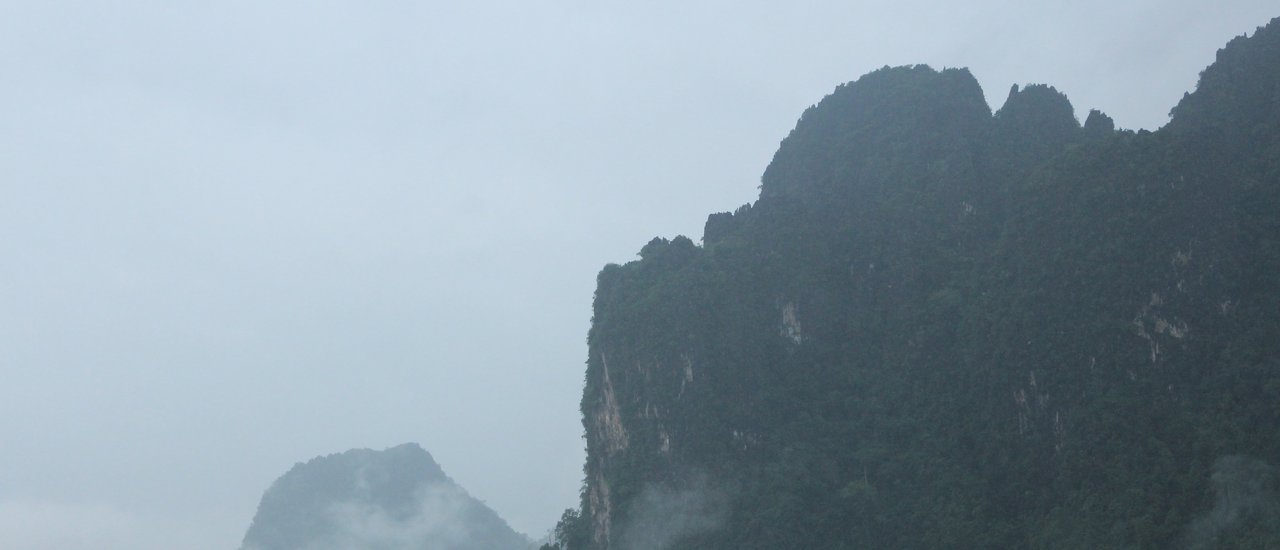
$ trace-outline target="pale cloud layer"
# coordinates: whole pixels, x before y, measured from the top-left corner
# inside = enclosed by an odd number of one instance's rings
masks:
[[[125,508],[116,503],[76,503],[30,500],[0,500],[0,542],[5,548],[20,549],[60,550],[143,549],[180,548],[186,550],[225,550],[236,547],[225,544],[225,530],[232,526],[229,518],[206,512],[198,517]]]
[[[305,2],[11,1],[0,9],[0,275],[0,547],[67,548],[94,537],[96,549],[235,548],[265,487],[297,460],[347,449],[419,441],[459,483],[522,531],[539,536],[578,498],[583,448],[578,410],[595,273],[604,263],[626,261],[654,235],[699,237],[706,215],[751,201],[765,164],[803,109],[840,84],[881,66],[910,63],[971,67],[996,109],[1012,83],[1047,82],[1068,94],[1080,115],[1099,107],[1124,127],[1156,128],[1224,42],[1279,15],[1273,1],[995,2]]]

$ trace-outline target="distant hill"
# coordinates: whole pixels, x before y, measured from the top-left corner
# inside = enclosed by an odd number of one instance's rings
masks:
[[[244,550],[528,550],[532,543],[509,527],[494,511],[468,494],[442,471],[430,455],[418,445],[410,443],[380,451],[361,449],[316,458],[294,466],[267,489],[242,544]]]
[[[995,113],[969,70],[911,66],[880,69],[842,86],[804,113],[764,173],[758,201],[708,218],[700,246],[688,237],[654,238],[630,264],[605,266],[598,276],[581,410],[588,445],[581,509],[566,511],[552,547],[581,549],[1112,548],[1280,548],[1280,52],[1279,19],[1226,45],[1158,132],[1120,130],[1100,111],[1078,118],[1066,95],[1047,85],[1015,86]]]

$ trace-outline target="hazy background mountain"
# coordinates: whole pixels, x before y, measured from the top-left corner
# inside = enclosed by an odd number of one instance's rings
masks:
[[[510,528],[495,512],[469,494],[445,474],[428,453],[416,444],[406,444],[380,451],[357,449],[317,458],[296,465],[272,484],[263,496],[252,523],[244,537],[242,550],[397,550],[420,549],[447,550],[527,550],[533,543]]]

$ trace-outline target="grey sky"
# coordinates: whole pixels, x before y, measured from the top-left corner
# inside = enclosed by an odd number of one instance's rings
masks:
[[[421,442],[451,476],[522,531],[539,536],[578,498],[583,445],[577,413],[595,273],[607,262],[625,262],[654,235],[699,237],[705,216],[753,200],[760,173],[801,112],[836,86],[883,65],[970,66],[996,109],[1013,83],[1048,82],[1069,95],[1080,115],[1099,107],[1125,128],[1155,128],[1225,42],[1280,14],[1272,1],[1170,2],[603,2],[78,2],[2,0],[0,4],[0,324],[0,546],[7,548],[235,548],[263,491],[296,461],[353,448]]]

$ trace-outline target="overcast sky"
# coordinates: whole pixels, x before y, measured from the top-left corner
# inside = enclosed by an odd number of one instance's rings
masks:
[[[16,549],[236,549],[266,487],[296,462],[348,449],[420,442],[453,478],[522,531],[538,537],[578,498],[584,445],[578,411],[595,274],[606,262],[627,262],[652,236],[700,235],[706,215],[754,200],[760,174],[802,110],[842,83],[884,65],[969,66],[997,109],[1013,83],[1049,83],[1068,94],[1081,118],[1091,107],[1106,111],[1121,127],[1155,129],[1224,43],[1280,14],[1273,0],[981,2],[866,1],[561,2],[117,1],[0,0],[0,407],[0,547]]]

